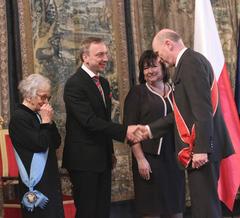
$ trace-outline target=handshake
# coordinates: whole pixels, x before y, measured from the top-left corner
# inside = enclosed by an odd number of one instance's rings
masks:
[[[149,132],[147,127],[143,125],[132,125],[128,126],[126,138],[127,138],[127,140],[133,144],[137,143],[143,140],[145,140],[149,138],[150,138]]]

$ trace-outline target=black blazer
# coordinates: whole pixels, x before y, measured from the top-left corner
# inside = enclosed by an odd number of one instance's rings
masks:
[[[49,199],[48,206],[43,209],[37,207],[32,214],[22,209],[23,217],[30,217],[35,218],[37,217],[54,218],[64,217],[62,202],[61,187],[58,168],[57,161],[56,153],[56,149],[60,146],[61,142],[60,135],[56,126],[54,122],[51,124],[47,123],[41,124],[35,112],[31,110],[21,103],[11,117],[9,125],[9,133],[14,147],[21,159],[25,167],[29,176],[31,164],[34,153],[42,152],[46,152],[47,149],[49,149],[46,165],[41,179],[34,189],[38,190],[46,195]],[[19,176],[19,198],[22,200],[23,195],[29,190],[22,181]]]
[[[214,117],[212,116],[211,91],[211,87],[213,80],[213,74],[211,65],[207,59],[202,55],[190,49],[187,49],[180,59],[173,78],[174,88],[174,95],[178,108],[190,131],[194,123],[196,130],[196,137],[195,144],[193,148],[193,152],[198,153],[209,153],[212,159],[218,160],[233,153],[232,144],[227,131],[222,115],[220,101]],[[174,122],[173,113],[163,120],[158,120],[151,124],[150,127],[154,137],[158,137],[165,133],[164,128],[171,128],[174,123],[175,134],[176,150],[178,153],[182,148],[188,146],[183,143],[178,134],[176,126]]]
[[[113,150],[112,138],[119,141],[124,141],[126,133],[126,128],[122,125],[111,122],[111,102],[110,89],[108,81],[102,77],[100,77],[100,82],[104,92],[106,103],[106,108],[101,95],[95,83],[89,75],[80,67],[77,72],[69,78],[65,86],[64,93],[64,97],[66,112],[66,134],[63,155],[63,167],[69,170],[89,170],[98,172],[103,171],[107,167],[111,167],[111,163]]]

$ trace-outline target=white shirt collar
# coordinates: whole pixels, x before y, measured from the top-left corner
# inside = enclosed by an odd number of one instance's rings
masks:
[[[81,68],[92,78],[95,76],[99,76],[99,74],[97,74],[97,75],[90,70],[86,65],[82,64]]]
[[[176,60],[175,66],[176,68],[178,64],[180,59],[183,54],[187,49],[186,47],[182,49],[178,54]]]

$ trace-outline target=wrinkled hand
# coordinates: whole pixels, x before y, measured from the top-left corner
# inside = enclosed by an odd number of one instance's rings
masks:
[[[53,109],[50,104],[46,103],[48,104],[43,104],[39,111],[39,113],[42,119],[42,123],[51,123],[52,121],[53,116],[54,112]]]
[[[147,128],[145,126],[141,125],[130,125],[129,127],[128,125],[127,134],[127,139],[132,142],[135,143],[137,143],[148,138],[149,138],[149,134]]]
[[[151,167],[150,166],[147,160],[145,159],[147,158],[143,158],[139,160],[137,160],[139,173],[143,179],[148,180],[150,179],[150,173],[152,173]]]
[[[192,163],[192,168],[197,168],[197,169],[201,167],[208,162],[208,154],[206,153],[196,153],[198,154],[193,154]]]

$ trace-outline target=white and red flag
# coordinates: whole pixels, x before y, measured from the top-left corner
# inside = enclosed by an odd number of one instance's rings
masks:
[[[233,93],[228,74],[221,44],[216,25],[210,0],[195,0],[195,15],[194,38],[194,50],[199,52],[203,54],[210,62],[213,68],[215,76],[217,80],[221,105],[224,119],[233,145],[234,146],[235,154],[228,157],[222,160],[220,166],[220,175],[218,183],[218,192],[220,200],[232,211],[233,210],[234,202],[240,183],[240,124],[239,119],[234,100]]]

